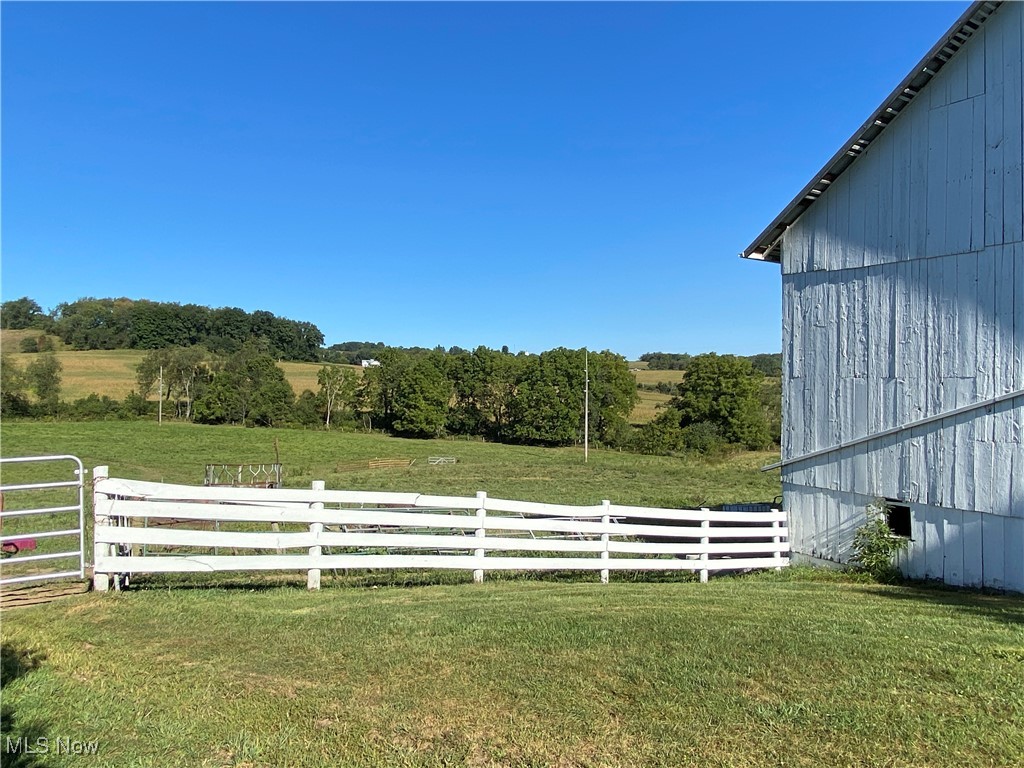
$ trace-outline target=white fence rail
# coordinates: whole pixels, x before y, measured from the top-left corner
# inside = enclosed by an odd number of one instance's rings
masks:
[[[480,491],[474,498],[406,493],[324,490],[322,481],[314,482],[312,490],[194,487],[107,478],[107,467],[96,467],[94,477],[95,589],[106,590],[113,578],[116,587],[125,575],[145,573],[283,570],[308,570],[308,587],[318,589],[321,569],[367,569],[408,568],[472,570],[478,582],[487,570],[598,570],[606,583],[612,570],[697,570],[705,581],[711,571],[783,567],[789,564],[788,531],[784,512],[728,512],[650,508],[616,505],[574,506],[495,499]]]

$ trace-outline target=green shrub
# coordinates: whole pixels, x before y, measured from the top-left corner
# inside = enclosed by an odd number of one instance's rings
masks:
[[[855,533],[853,545],[854,556],[852,562],[861,570],[870,574],[880,582],[891,583],[900,580],[901,575],[894,563],[895,557],[909,546],[909,539],[893,535],[887,521],[888,506],[884,500],[877,499],[866,507],[867,520]]]

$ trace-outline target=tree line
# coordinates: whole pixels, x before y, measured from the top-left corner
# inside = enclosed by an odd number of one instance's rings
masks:
[[[638,361],[647,363],[650,370],[687,370],[690,363],[696,357],[686,353],[649,352],[641,355]],[[764,376],[782,376],[782,358],[781,353],[765,353],[745,357],[751,364],[754,370]]]
[[[719,453],[738,447],[761,450],[779,442],[781,431],[781,386],[778,379],[760,374],[746,358],[712,354],[694,356],[667,406],[652,422],[633,428],[628,418],[637,400],[637,390],[625,358],[607,351],[597,353],[559,348],[536,355],[512,355],[481,346],[472,352],[386,348],[378,353],[381,365],[360,371],[330,363],[320,367],[316,392],[306,389],[297,397],[264,341],[254,340],[228,355],[217,355],[201,347],[173,347],[150,351],[137,367],[137,388],[121,402],[94,394],[68,404],[60,399],[60,363],[52,353],[40,354],[23,370],[6,355],[0,368],[3,375],[0,415],[4,417],[135,418],[154,415],[156,394],[165,417],[201,423],[380,430],[407,437],[471,436],[506,443],[552,446],[570,445],[584,440],[585,399],[589,393],[589,438],[593,444],[643,453],[669,455],[682,452]]]
[[[214,353],[229,354],[239,351],[246,342],[255,339],[264,340],[268,353],[278,359],[300,361],[318,361],[324,340],[322,332],[312,323],[287,319],[259,310],[249,313],[241,309],[229,307],[215,309],[195,304],[181,304],[122,298],[84,298],[58,305],[51,313],[44,313],[38,303],[27,296],[1,304],[0,327],[7,329],[35,329],[55,335],[73,349],[155,349],[200,346]]]

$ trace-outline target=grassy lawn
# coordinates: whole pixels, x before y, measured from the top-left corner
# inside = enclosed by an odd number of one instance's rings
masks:
[[[47,756],[46,766],[625,766],[1019,766],[1024,750],[1024,600],[950,591],[862,584],[796,573],[690,583],[501,582],[372,588],[333,587],[312,595],[299,587],[148,590],[83,596],[3,613],[7,734],[98,740],[99,758]]]

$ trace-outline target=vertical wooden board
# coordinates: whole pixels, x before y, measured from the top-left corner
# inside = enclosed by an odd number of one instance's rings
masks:
[[[948,584],[961,587],[964,583],[963,579],[964,557],[963,522],[962,512],[958,510],[946,510],[943,520],[943,549],[944,553],[943,580]]]
[[[968,57],[962,53],[956,56],[941,70],[947,77],[947,84],[946,93],[947,103],[951,104],[968,99]]]
[[[967,94],[968,98],[985,94],[986,78],[985,66],[986,62],[986,26],[982,25],[972,36],[962,52],[966,56],[967,82]]]
[[[973,167],[972,153],[973,135],[973,101],[965,100],[951,104],[947,110],[947,138],[944,253],[962,253],[970,250],[972,227],[971,222],[973,185],[970,177]]]
[[[806,522],[805,507],[803,502],[804,496],[800,487],[785,480],[782,484],[783,507],[788,517],[787,523],[789,532],[789,540],[793,551],[806,555],[810,551],[806,546]]]
[[[859,437],[877,431],[874,424],[868,422],[868,391],[867,380],[863,378],[856,378],[852,380],[853,390],[853,418],[852,435]],[[870,445],[863,443],[855,447],[853,454],[853,474],[856,484],[849,489],[868,495],[873,495],[878,492],[873,486],[873,477],[869,474],[867,455]]]
[[[830,203],[835,214],[834,227],[830,226],[836,243],[833,262],[829,264],[831,269],[837,270],[845,268],[850,262],[850,233],[851,201],[850,184],[846,178],[847,174],[842,174],[829,188],[827,192],[832,198]]]
[[[996,268],[995,249],[988,247],[978,253],[977,260],[976,325],[977,329],[973,371],[977,384],[979,399],[984,400],[995,396],[995,340],[997,275]]]
[[[927,452],[924,438],[919,431],[910,437],[908,444],[909,493],[906,499],[916,503],[924,503],[927,498],[928,483],[927,460]]]
[[[985,146],[986,150],[985,165],[985,244],[990,245],[1003,244],[1003,170],[1005,149],[1003,131],[1003,109],[1004,95],[1003,72],[1003,25],[997,24],[986,30],[987,42],[985,52],[986,58],[985,133]]]
[[[1014,514],[1012,506],[1013,484],[1013,453],[1014,447],[1012,443],[997,440],[993,445],[992,453],[993,459],[992,506],[994,514],[1009,516]],[[997,434],[1001,431],[999,422],[1007,420],[1007,413],[996,418],[996,428]]]
[[[1024,238],[1024,127],[1022,123],[1022,102],[1024,98],[1022,78],[1022,33],[1020,24],[1004,23],[1003,28],[1003,129],[1004,143],[1003,166],[1003,243],[1019,242]],[[1021,10],[1017,3],[1009,3],[1000,10],[1009,10],[1019,17]]]
[[[947,107],[933,108],[929,113],[928,132],[928,173],[927,200],[927,233],[924,253],[930,256],[946,254],[945,240],[947,143]]]
[[[980,251],[986,244],[986,223],[985,202],[986,175],[985,168],[986,154],[985,99],[980,97],[969,100],[972,105],[972,138],[970,148],[971,169],[970,174],[971,226],[969,250]]]
[[[866,342],[866,375],[870,378],[879,377],[880,362],[885,359],[889,334],[885,334],[885,341],[879,346],[883,323],[882,310],[883,299],[882,292],[884,282],[880,271],[884,268],[876,265],[866,268],[863,275],[864,293],[863,322],[865,326]],[[874,406],[869,397],[869,412],[874,425]]]
[[[1004,521],[1004,588],[1017,591],[1024,591],[1024,518],[1014,517],[1006,517]]]
[[[972,511],[964,511],[962,525],[962,540],[963,544],[962,553],[963,566],[962,573],[962,585],[979,588],[983,583],[983,551],[982,528],[982,514]]]
[[[953,506],[962,509],[978,509],[976,494],[974,467],[976,459],[975,448],[976,422],[983,414],[972,412],[959,415],[954,419],[955,427],[947,432],[952,432],[952,444],[946,452],[953,457],[951,464],[952,495],[951,499]],[[973,379],[962,378],[956,380],[957,401],[968,405],[977,402],[975,394],[975,384]]]
[[[810,499],[809,500],[812,505],[813,513],[812,554],[817,557],[823,558],[827,558],[827,539],[826,522],[821,502],[821,493],[819,489],[816,488],[809,490]]]
[[[1014,295],[1020,291],[1015,284],[1015,268],[1013,246],[993,246],[996,274],[995,278],[993,340],[994,349],[993,366],[993,386],[995,395],[1015,390],[1014,354],[1016,343],[1024,344],[1024,340],[1015,341],[1014,315],[1015,301],[1024,300],[1024,297]],[[1022,278],[1024,278],[1024,267],[1022,267]]]
[[[866,196],[851,187],[849,191],[847,225],[848,229],[841,268],[848,269],[861,268],[864,264],[865,238],[864,230],[865,226],[867,202]],[[857,163],[855,162],[852,168],[856,169]],[[840,181],[847,175],[844,174]]]
[[[842,527],[842,512],[839,504],[835,497],[831,494],[825,493],[824,495],[824,501],[826,505],[825,512],[829,533],[828,537],[829,543],[829,558],[834,561],[839,561],[841,557],[842,541],[841,533]]]
[[[908,258],[915,259],[923,258],[927,252],[928,212],[929,193],[928,180],[930,137],[929,139],[930,111],[915,101],[905,108],[911,136],[910,179],[909,199],[910,239],[908,250]]]
[[[792,287],[792,294],[790,302],[792,327],[789,340],[790,344],[790,376],[794,379],[801,379],[804,375],[804,334],[807,321],[806,300],[804,289],[805,281],[801,275],[787,276],[787,280]]]
[[[802,437],[803,433],[804,403],[805,392],[799,381],[787,383],[785,403],[786,418],[783,427],[783,435],[782,456],[786,459],[794,458],[803,455]]]
[[[957,352],[959,347],[958,336],[960,330],[958,326],[960,309],[958,298],[960,287],[958,283],[958,263],[961,257],[948,257],[934,260],[934,266],[937,271],[936,292],[934,297],[938,302],[939,316],[938,336],[936,340],[939,346],[937,351],[941,362],[939,372],[943,378],[956,377],[960,373]],[[942,410],[948,410],[946,400],[941,403]]]
[[[892,259],[903,262],[910,257],[910,199],[912,140],[912,123],[896,118],[888,128],[893,146],[891,188],[889,194],[891,198],[891,237]]]
[[[856,273],[852,282],[852,294],[856,334],[855,345],[852,351],[854,355],[854,377],[859,378],[865,378],[868,374],[868,325],[869,321],[867,307],[868,300],[866,278],[867,270]]]
[[[999,515],[987,514],[982,516],[983,586],[996,589],[1002,589],[1005,583],[1004,566],[1005,551],[1003,517]]]
[[[1024,519],[1024,445],[1019,440],[1011,445],[1012,455],[1012,472],[1010,504],[1009,515]]]
[[[882,173],[880,151],[887,143],[884,134],[869,147],[853,168],[857,170],[860,182],[856,188],[864,198],[863,245],[863,265],[870,266],[879,263],[879,231],[880,203],[879,186]],[[884,174],[888,179],[888,168]],[[852,188],[851,193],[857,193]]]
[[[956,353],[956,371],[958,376],[974,378],[978,369],[977,351],[979,339],[979,265],[978,253],[964,253],[956,260],[957,278],[956,290],[957,336],[955,347]]]
[[[1012,391],[1024,389],[1024,242],[1016,242],[1013,246],[1013,259],[1012,257],[1014,296],[1013,294],[1014,310],[1013,365],[1011,377],[1011,386],[1005,391]]]
[[[943,580],[943,542],[942,538],[944,526],[942,517],[939,510],[934,507],[923,507],[924,521],[924,534],[926,550],[925,578]]]
[[[922,579],[926,577],[926,552],[925,524],[919,507],[911,506],[911,541],[908,551],[908,555],[906,563],[906,575],[911,578]]]
[[[894,207],[892,178],[894,170],[894,154],[895,148],[893,138],[884,133],[880,138],[880,143],[876,142],[875,150],[878,154],[878,168],[875,178],[876,205],[877,215],[875,242],[875,264],[888,264],[897,260],[894,243]]]
[[[975,509],[981,512],[989,514],[994,511],[993,502],[993,444],[991,440],[991,434],[993,419],[991,415],[985,414],[979,422],[976,438],[973,448],[974,458],[973,469],[975,497]]]
[[[947,66],[941,69],[931,80],[927,85],[927,94],[929,98],[929,105],[931,112],[945,107],[949,102],[949,80],[951,67]]]

